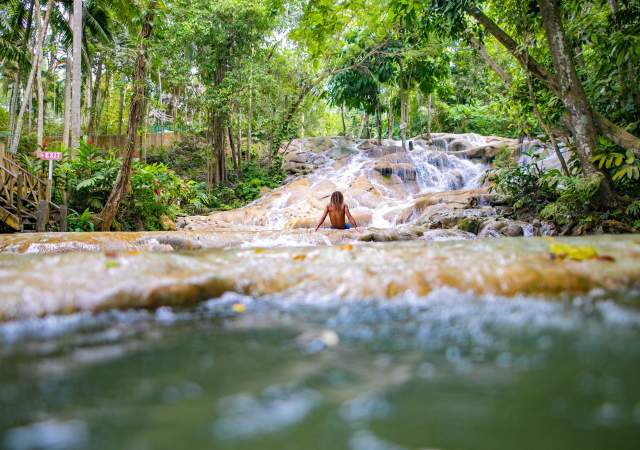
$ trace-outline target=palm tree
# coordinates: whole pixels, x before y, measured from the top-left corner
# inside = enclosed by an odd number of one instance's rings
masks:
[[[82,0],[73,0],[73,14],[70,18],[73,37],[72,50],[71,91],[71,133],[70,137],[71,149],[71,156],[74,160],[79,145],[81,118],[80,112],[81,108],[82,84],[81,58],[82,46],[82,32],[83,18],[82,20],[83,9]]]

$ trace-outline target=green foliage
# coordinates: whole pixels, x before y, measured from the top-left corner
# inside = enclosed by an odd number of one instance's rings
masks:
[[[92,219],[92,214],[90,209],[86,208],[81,214],[73,210],[69,213],[67,218],[68,222],[69,231],[76,232],[91,232],[95,231],[94,224],[91,219]]]
[[[602,175],[596,175],[588,177],[580,176],[561,176],[557,174],[554,178],[545,176],[546,182],[555,187],[558,194],[557,199],[543,207],[540,211],[540,216],[544,219],[553,220],[556,224],[564,225],[572,223],[590,209],[591,202],[598,190],[602,181]]]
[[[278,187],[283,181],[285,177],[285,173],[281,170],[281,161],[279,157],[271,164],[267,165],[263,165],[256,161],[242,162],[242,174],[233,178],[229,186],[216,186],[212,191],[209,203],[213,208],[226,210],[240,207],[258,198],[264,188],[272,189]]]
[[[146,164],[134,159],[132,166],[129,194],[121,205],[117,218],[117,227],[123,230],[161,230],[163,216],[173,220],[177,215],[199,212],[211,206],[211,202],[201,183],[183,180],[163,163]],[[121,162],[114,151],[105,151],[82,141],[75,160],[67,158],[55,167],[54,180],[57,187],[54,202],[63,203],[62,188],[67,192],[70,211],[69,218],[70,229],[80,231],[92,231],[91,215],[100,212],[106,202],[116,178]]]
[[[640,180],[640,160],[635,157],[634,153],[629,149],[625,154],[615,151],[608,153],[603,153],[596,155],[592,158],[592,162],[600,169],[611,169],[613,181],[624,180],[622,179],[633,180]]]
[[[635,200],[627,206],[626,210],[626,214],[630,217],[635,218],[640,218],[640,200]]]
[[[495,191],[504,195],[511,204],[517,209],[533,210],[539,213],[541,218],[551,220],[560,225],[567,225],[577,221],[593,208],[593,200],[602,180],[602,175],[598,174],[588,177],[580,175],[572,176],[565,176],[557,169],[541,172],[535,160],[527,165],[512,165],[495,170],[490,177]]]

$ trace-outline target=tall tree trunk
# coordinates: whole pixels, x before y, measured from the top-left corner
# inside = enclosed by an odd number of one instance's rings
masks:
[[[527,82],[529,95],[533,111],[545,133],[549,139],[560,164],[562,171],[565,176],[569,176],[570,174],[567,164],[560,150],[554,135],[549,126],[547,125],[538,108],[534,93],[530,74],[526,72],[525,77]],[[507,84],[506,80],[504,84]]]
[[[38,103],[37,128],[37,146],[42,149],[44,142],[44,119],[45,97],[42,80],[42,69],[41,65],[42,61],[42,55],[40,55],[36,76]]]
[[[82,13],[83,7],[82,0],[73,0],[73,14],[71,17],[71,26],[73,34],[72,47],[72,76],[71,99],[71,134],[70,138],[71,146],[71,158],[75,159],[77,151],[79,147],[81,128],[81,108],[82,86],[82,73],[81,69],[82,63],[82,30],[83,20]]]
[[[152,27],[156,10],[157,0],[151,0],[144,17],[138,45],[132,85],[133,89],[128,120],[126,152],[114,185],[105,206],[99,215],[100,228],[103,232],[109,230],[117,213],[120,202],[125,197],[130,180],[132,162],[137,140],[137,131],[142,119],[144,106],[147,42],[152,32]]]
[[[229,146],[231,154],[233,166],[234,166],[234,170],[237,171],[238,169],[238,163],[236,155],[234,142],[233,139],[233,133],[231,127],[227,127],[227,131]]]
[[[387,113],[387,138],[391,140],[393,139],[394,117],[392,106],[392,102],[390,100],[389,103]]]
[[[239,163],[239,170],[241,175],[242,173],[242,118],[242,112],[238,113],[237,144],[237,148],[236,150],[237,156]]]
[[[162,82],[161,73],[159,69],[158,70],[158,74],[159,94],[159,102],[161,115],[160,116],[160,147],[162,148],[164,145],[164,112],[162,100]]]
[[[560,88],[556,80],[542,65],[529,55],[526,50],[522,50],[518,44],[496,24],[479,9],[475,7],[466,8],[466,12],[476,19],[480,24],[502,44],[509,53],[513,55],[522,66],[527,68],[528,71],[544,84],[543,85],[560,98]],[[633,151],[637,157],[640,157],[640,139],[622,128],[618,126],[596,111],[592,111],[594,122],[599,132],[624,149]]]
[[[97,136],[96,137],[95,125],[100,93],[100,86],[102,78],[103,67],[101,54],[97,59],[96,77],[92,88],[90,97],[93,99],[88,109],[88,114],[87,135],[95,141]],[[90,87],[90,83],[88,82],[88,86]]]
[[[36,86],[38,106],[37,121],[37,143],[38,149],[42,150],[44,142],[44,92],[42,82],[42,71],[43,51],[44,41],[37,51],[38,53],[33,59],[36,65]],[[35,14],[36,22],[39,29],[42,26],[41,21],[41,17],[39,4],[37,4]],[[43,29],[45,38],[46,36],[46,29]]]
[[[226,173],[225,166],[225,135],[224,118],[217,112],[213,112],[211,125],[212,131],[213,147],[215,156],[214,181],[215,184],[220,184],[224,182]]]
[[[117,130],[118,138],[119,140],[122,135],[123,115],[124,108],[125,92],[125,88],[124,84],[125,78],[123,74],[121,82],[122,83],[119,92],[119,96],[118,119],[118,126]]]
[[[9,151],[15,154],[19,144],[24,115],[26,108],[31,106],[31,101],[30,101],[35,75],[39,65],[38,57],[42,54],[42,47],[46,34],[46,30],[48,25],[52,7],[53,0],[48,0],[44,22],[41,26],[37,23],[36,43],[34,51],[35,58],[34,58],[25,90],[26,101],[21,106],[16,122],[15,129],[10,146]],[[39,10],[39,1],[35,0],[35,8]]]
[[[111,71],[109,71],[105,65],[105,78],[104,89],[100,97],[100,102],[97,109],[96,113],[95,124],[95,130],[96,136],[95,135],[96,142],[98,136],[100,133],[100,129],[104,105],[109,103],[109,96],[111,80]]]
[[[65,66],[65,75],[64,98],[64,122],[62,142],[63,147],[68,148],[70,144],[69,140],[70,136],[71,122],[71,91],[72,55],[71,57],[72,48],[67,49],[67,54]]]
[[[428,111],[427,109],[428,114],[428,118],[427,131],[428,141],[431,142],[432,124],[432,93],[430,93],[428,97]]]
[[[344,113],[344,104],[341,104],[341,120],[342,122],[343,136],[347,137],[346,136],[346,127]]]
[[[9,110],[9,136],[8,143],[10,146],[12,142],[16,124],[16,114],[18,111],[18,104],[20,97],[22,73],[22,65],[19,63],[16,74],[14,86],[12,94],[12,98]],[[29,12],[26,29],[24,34],[22,46],[25,52],[28,50],[33,22],[33,14],[35,5],[35,1],[31,1],[30,4]]]
[[[594,175],[597,171],[591,162],[591,158],[597,146],[597,132],[594,124],[592,112],[581,83],[577,75],[563,29],[558,0],[538,0],[543,20],[543,24],[547,39],[560,90],[560,98],[569,114],[570,120],[574,133],[575,143],[578,156],[581,162],[581,167],[585,174]]]
[[[382,145],[382,124],[380,107],[380,103],[378,102],[377,101],[376,108],[376,115],[377,137],[377,143],[378,145]]]
[[[20,68],[16,71],[12,92],[9,109],[9,137],[8,142],[11,143],[15,125],[15,118],[20,88]]]
[[[81,127],[88,131],[89,117],[91,115],[93,100],[92,92],[93,80],[93,54],[89,54],[84,57],[89,60],[86,64],[87,68],[85,76],[84,91],[84,102],[81,106]],[[86,36],[84,38],[86,42]],[[87,45],[85,41],[85,46]]]
[[[251,160],[252,136],[252,128],[253,108],[253,104],[252,93],[253,93],[251,84],[250,84],[249,91],[248,107],[247,116],[247,138],[246,157],[247,161]],[[251,83],[251,77],[249,82]]]

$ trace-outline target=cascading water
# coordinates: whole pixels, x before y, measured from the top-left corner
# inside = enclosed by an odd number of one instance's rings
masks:
[[[272,230],[312,227],[319,218],[331,192],[338,189],[344,193],[348,204],[359,224],[383,228],[395,226],[407,219],[416,197],[429,193],[476,187],[486,168],[484,164],[467,159],[452,152],[445,152],[439,145],[429,144],[421,139],[412,141],[412,150],[404,150],[399,141],[386,140],[381,147],[366,141],[350,142],[334,140],[324,149],[314,151],[311,144],[302,152],[294,145],[295,160],[319,160],[323,163],[308,175],[296,179],[253,203],[242,212],[235,211],[227,214],[232,222],[255,227],[265,227]],[[459,135],[457,142],[466,142],[465,146],[485,145],[484,138],[475,134]],[[441,139],[446,148],[447,139]]]

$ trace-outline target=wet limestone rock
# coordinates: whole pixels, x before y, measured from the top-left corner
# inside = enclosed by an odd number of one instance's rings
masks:
[[[198,252],[123,252],[116,254],[77,252],[53,255],[0,255],[0,321],[5,321],[81,311],[102,311],[119,308],[147,308],[182,305],[218,297],[227,292],[236,292],[257,297],[278,295],[284,301],[313,293],[317,299],[351,300],[392,299],[402,295],[424,296],[436,289],[447,288],[468,292],[504,296],[528,295],[550,297],[580,295],[597,290],[614,299],[617,292],[629,292],[640,287],[640,245],[636,235],[605,235],[576,238],[557,238],[557,244],[594,247],[598,255],[611,257],[580,260],[550,258],[550,242],[541,238],[514,238],[436,242],[412,241],[315,247],[243,248],[202,250]],[[308,233],[339,239],[350,232],[329,230],[323,233]]]

